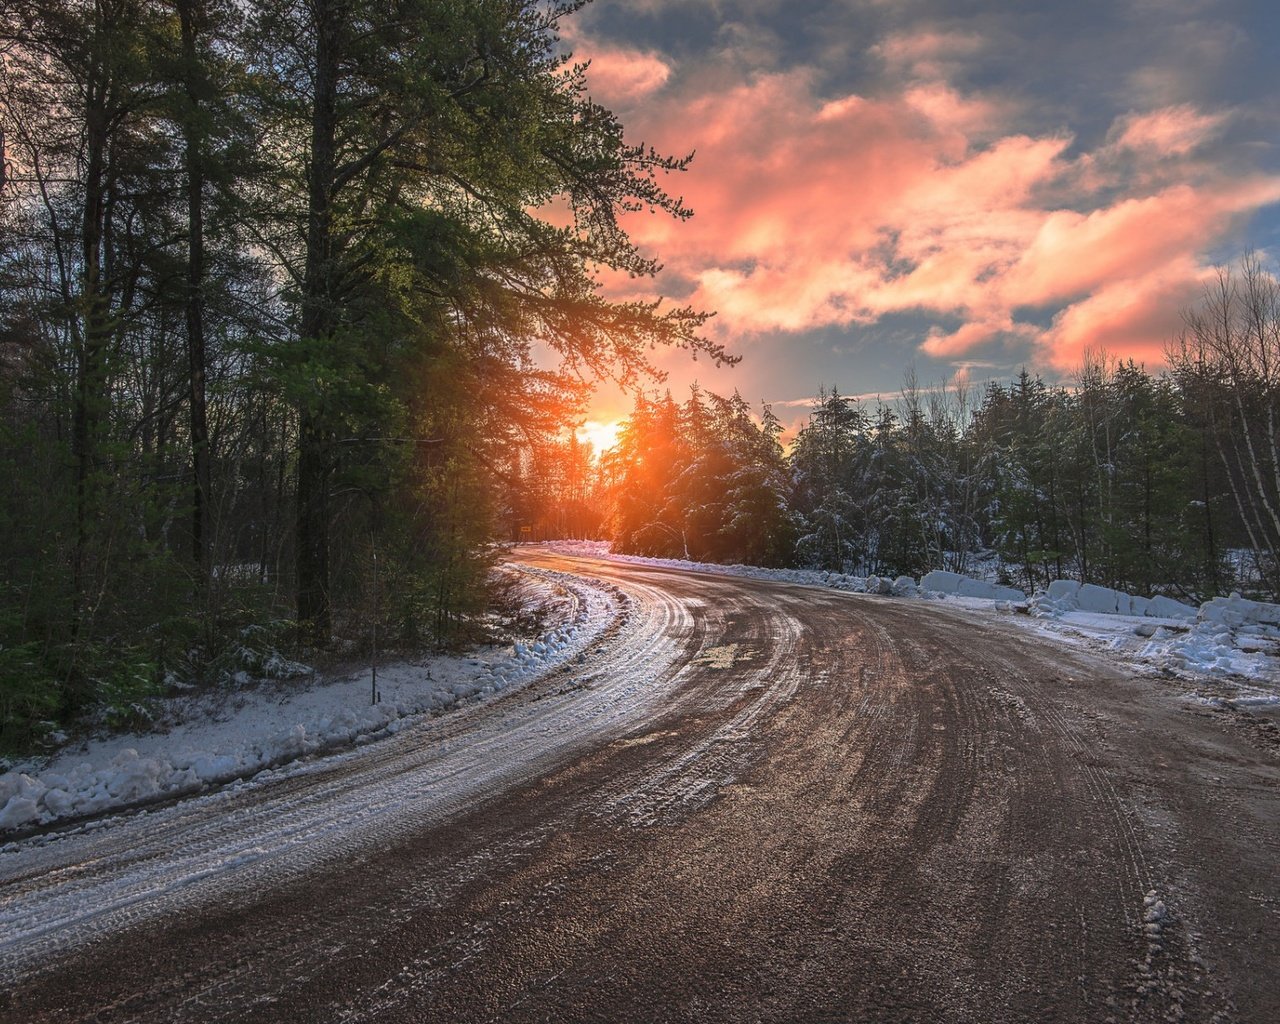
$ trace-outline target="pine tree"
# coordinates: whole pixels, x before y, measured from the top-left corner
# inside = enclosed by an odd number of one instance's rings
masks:
[[[787,461],[794,479],[794,505],[798,520],[797,554],[803,564],[839,572],[851,571],[866,555],[864,527],[854,496],[864,475],[866,418],[863,410],[834,389],[829,393],[821,389],[808,423],[799,433]]]
[[[428,0],[392,5],[325,0],[315,4],[281,3],[268,7],[258,20],[259,72],[272,83],[264,98],[268,120],[279,126],[277,149],[307,156],[284,167],[277,196],[294,233],[306,238],[302,250],[281,253],[297,287],[297,343],[281,362],[281,382],[299,409],[297,558],[299,617],[321,636],[329,631],[329,496],[342,463],[343,422],[382,415],[358,393],[369,366],[386,365],[360,316],[385,305],[399,313],[392,337],[408,338],[423,358],[484,367],[484,379],[512,381],[535,416],[546,384],[564,416],[576,395],[572,376],[579,371],[612,372],[629,381],[646,372],[645,351],[654,344],[679,344],[724,360],[724,350],[697,334],[705,316],[688,309],[660,310],[656,303],[612,303],[599,296],[590,266],[605,266],[644,276],[657,268],[629,242],[617,219],[618,210],[650,208],[684,218],[688,211],[659,184],[661,174],[683,168],[686,162],[625,144],[617,119],[586,97],[582,68],[567,69],[554,41],[557,22],[580,5],[486,0],[464,5]],[[564,358],[567,372],[555,377],[531,373],[530,344],[536,339]],[[575,221],[571,228],[553,228],[530,211],[555,197],[566,197]],[[287,196],[305,194],[306,204],[289,207]]]

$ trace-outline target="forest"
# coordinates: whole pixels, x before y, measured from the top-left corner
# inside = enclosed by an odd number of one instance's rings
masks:
[[[1269,598],[1280,595],[1280,461],[1277,457],[1280,356],[1280,284],[1256,257],[1248,256],[1212,279],[1199,306],[1185,311],[1185,330],[1169,343],[1169,369],[1156,375],[1133,363],[1091,353],[1067,383],[1052,384],[1024,369],[1010,383],[990,382],[979,392],[964,386],[921,387],[909,371],[899,397],[869,407],[832,389],[819,391],[807,420],[784,451],[782,425],[767,404],[757,412],[735,392],[729,399],[695,388],[679,403],[670,393],[640,398],[616,445],[597,462],[575,437],[535,449],[508,501],[512,538],[525,525],[535,537],[607,538],[620,553],[702,561],[813,568],[864,575],[921,575],[935,567],[965,573],[994,563],[1001,581],[1032,591],[1060,578],[1096,583],[1148,596],[1159,593],[1197,602],[1238,589]]]
[[[662,182],[688,162],[627,141],[618,119],[588,96],[583,67],[566,56],[556,28],[581,2],[402,0],[8,0],[0,9],[0,525],[0,749],[22,748],[88,709],[126,717],[157,688],[214,682],[240,666],[258,670],[281,645],[341,651],[365,644],[374,618],[391,644],[460,645],[483,635],[499,479],[512,452],[559,433],[579,414],[593,378],[604,374],[628,384],[651,379],[650,348],[683,346],[717,363],[733,360],[701,333],[705,313],[668,304],[608,301],[597,286],[601,270],[643,279],[657,269],[620,227],[621,213],[647,210],[680,220],[689,213]]]
[[[599,286],[603,273],[645,279],[660,268],[626,236],[625,214],[691,215],[667,182],[690,161],[628,140],[617,117],[589,97],[585,68],[566,55],[556,29],[584,0],[40,0],[8,0],[0,10],[0,702],[0,754],[31,749],[84,714],[126,724],[149,695],[272,671],[282,655],[353,657],[376,641],[401,650],[463,646],[490,636],[496,540],[608,537],[620,552],[894,574],[957,568],[996,553],[1009,580],[1030,588],[1058,576],[1201,597],[1238,587],[1280,593],[1280,464],[1277,420],[1280,314],[1275,278],[1253,257],[1221,276],[1172,348],[1169,373],[1097,359],[1068,387],[1024,375],[979,395],[907,385],[898,401],[871,409],[826,390],[787,451],[771,410],[697,389],[679,400],[663,392],[647,353],[674,345],[718,367],[737,361],[705,331],[709,313],[673,303],[612,300]],[[574,438],[594,381],[606,377],[640,397],[615,449],[597,456]]]

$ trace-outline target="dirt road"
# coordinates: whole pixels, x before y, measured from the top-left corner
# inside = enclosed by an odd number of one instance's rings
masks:
[[[0,919],[24,930],[0,941],[0,1020],[37,1021],[1216,1021],[1280,1021],[1280,755],[1266,723],[1187,702],[1173,683],[1128,677],[1034,639],[1007,622],[919,603],[525,552],[525,564],[601,579],[618,600],[618,620],[574,664],[526,689],[257,790],[219,794],[0,857]]]

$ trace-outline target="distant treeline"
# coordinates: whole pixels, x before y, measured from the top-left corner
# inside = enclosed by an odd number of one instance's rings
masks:
[[[681,403],[668,395],[639,402],[618,443],[597,468],[574,441],[543,451],[513,501],[513,519],[537,523],[542,534],[610,537],[618,551],[644,555],[888,575],[919,575],[935,567],[965,572],[979,555],[998,553],[1007,581],[1030,589],[1064,577],[1135,591],[1199,600],[1240,587],[1271,598],[1280,594],[1280,458],[1280,303],[1275,279],[1251,258],[1222,273],[1170,350],[1171,370],[1156,376],[1131,363],[1089,358],[1070,386],[1052,385],[1024,370],[1011,384],[991,383],[979,394],[956,388],[922,389],[909,380],[897,401],[868,408],[834,390],[822,392],[787,454],[778,440],[783,428],[767,406],[758,417],[737,394],[727,399],[696,389]]]

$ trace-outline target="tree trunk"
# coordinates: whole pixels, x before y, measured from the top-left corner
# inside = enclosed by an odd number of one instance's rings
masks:
[[[201,587],[207,587],[211,571],[210,519],[212,476],[206,393],[206,349],[204,331],[204,294],[205,265],[203,207],[204,175],[203,139],[198,123],[202,100],[197,42],[205,19],[204,3],[200,0],[181,0],[177,5],[181,26],[187,108],[184,124],[184,157],[187,192],[188,246],[186,301],[186,326],[189,369],[189,422],[193,478],[192,501],[192,551]]]
[[[338,79],[338,37],[341,25],[341,4],[332,0],[321,0],[314,6],[316,22],[316,54],[311,133],[311,159],[308,171],[308,215],[299,343],[305,346],[328,340],[334,329],[332,190],[337,166],[336,135]],[[316,404],[304,405],[300,413],[297,512],[297,609],[299,622],[319,641],[327,640],[331,624],[329,581],[329,526],[328,495],[331,466],[331,442],[321,395]]]
[[[1205,512],[1204,518],[1206,551],[1209,565],[1212,588],[1211,596],[1218,596],[1222,591],[1213,525],[1212,508],[1213,493],[1210,484],[1210,456],[1208,438],[1208,432],[1210,428],[1207,424],[1200,427],[1201,455],[1202,495]]]
[[[93,518],[98,514],[97,485],[102,431],[106,410],[106,376],[110,326],[109,301],[103,284],[101,248],[105,229],[107,179],[106,160],[108,124],[106,72],[96,56],[86,83],[85,136],[85,172],[81,232],[83,266],[80,299],[80,334],[73,409],[72,445],[76,467],[76,534],[73,561],[73,633],[80,634],[88,603]],[[103,27],[100,20],[94,27],[99,44]]]

